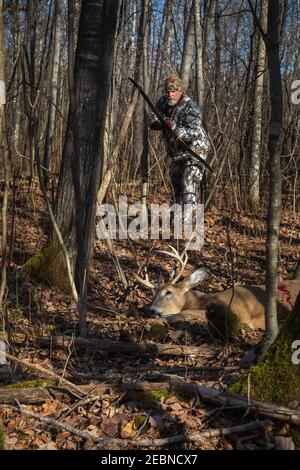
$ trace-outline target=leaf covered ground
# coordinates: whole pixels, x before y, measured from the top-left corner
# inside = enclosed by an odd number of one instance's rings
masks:
[[[24,410],[88,433],[89,439],[21,413],[14,406],[1,403],[0,415],[4,428],[6,449],[95,449],[97,438],[110,438],[104,448],[110,449],[126,448],[229,449],[269,449],[279,446],[282,440],[292,440],[294,430],[290,426],[274,422],[263,428],[249,432],[218,436],[200,437],[195,440],[188,438],[206,430],[213,430],[247,423],[258,418],[255,414],[249,415],[238,409],[224,409],[204,404],[197,396],[191,397],[160,390],[118,392],[111,384],[155,383],[173,380],[199,384],[224,390],[240,376],[238,363],[245,351],[260,339],[262,332],[245,332],[241,338],[231,343],[231,348],[225,354],[224,345],[212,337],[205,323],[193,322],[167,327],[162,323],[149,319],[145,310],[152,297],[152,292],[137,284],[132,274],[148,255],[148,242],[135,242],[133,251],[126,241],[115,241],[116,252],[129,284],[128,290],[124,288],[117,274],[112,257],[104,241],[96,241],[88,295],[88,324],[89,338],[137,343],[143,342],[189,346],[207,346],[208,354],[204,357],[182,356],[154,356],[121,354],[118,350],[108,352],[103,350],[77,350],[71,345],[66,351],[40,345],[34,340],[43,336],[73,336],[78,334],[78,323],[74,305],[69,295],[48,285],[29,278],[22,269],[23,263],[45,244],[49,226],[42,198],[36,187],[19,184],[16,192],[15,205],[9,209],[9,262],[6,306],[9,331],[10,353],[19,358],[52,371],[79,386],[90,385],[91,390],[81,398],[64,392],[51,394],[51,387],[43,403],[25,405]],[[190,253],[186,273],[204,265],[208,270],[208,276],[203,285],[204,292],[219,291],[234,284],[260,284],[264,282],[265,262],[266,214],[253,215],[245,212],[210,209],[205,216],[205,244],[201,250]],[[280,261],[278,274],[280,279],[290,279],[295,269],[300,249],[300,217],[288,208],[283,211],[280,238]],[[163,278],[166,282],[175,262],[160,254],[157,250],[166,249],[166,242],[158,241],[149,256],[148,265],[149,276],[155,281]],[[2,381],[2,385],[41,386],[34,380],[47,378],[12,361],[9,375]],[[102,394],[93,394],[93,386],[106,383],[107,389]],[[187,438],[173,443],[171,438],[181,435]],[[292,442],[297,446],[297,438]]]

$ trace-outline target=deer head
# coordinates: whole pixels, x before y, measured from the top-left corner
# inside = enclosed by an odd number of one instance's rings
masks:
[[[187,298],[186,294],[192,289],[197,286],[202,282],[206,275],[206,271],[204,268],[200,268],[187,277],[182,281],[174,285],[174,283],[168,283],[161,288],[156,295],[149,309],[151,314],[156,317],[160,317],[167,318],[168,316],[176,314],[182,311],[186,302]]]
[[[179,272],[175,274],[176,270],[175,267],[170,276],[169,282],[161,286],[160,283],[155,285],[149,279],[148,273],[146,271],[144,280],[137,273],[132,273],[137,281],[147,287],[157,292],[154,300],[148,310],[150,314],[156,317],[166,317],[180,312],[185,302],[185,294],[191,289],[196,286],[204,279],[206,272],[204,268],[202,268],[196,271],[182,281],[178,282],[182,275],[188,260],[187,249],[189,244],[186,244],[181,254],[173,247],[169,244],[170,251],[166,251],[158,250],[159,253],[175,258],[180,267]]]

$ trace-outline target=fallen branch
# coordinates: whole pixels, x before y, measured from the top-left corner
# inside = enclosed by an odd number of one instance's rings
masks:
[[[270,421],[254,421],[246,424],[229,427],[225,428],[215,429],[208,429],[204,431],[188,435],[186,434],[181,434],[174,436],[158,439],[145,439],[138,441],[135,440],[131,441],[131,444],[138,447],[160,447],[165,445],[188,441],[192,442],[196,442],[203,439],[208,439],[212,437],[216,437],[228,435],[233,434],[238,434],[242,433],[256,430],[264,428],[270,425]]]
[[[44,368],[37,364],[33,364],[29,362],[22,359],[20,359],[8,353],[6,353],[6,358],[11,361],[18,363],[43,375],[43,376],[47,376],[53,378],[66,387],[66,388],[71,390],[73,394],[74,394],[78,397],[82,397],[83,396],[83,392],[82,391],[79,387],[49,370]]]
[[[17,401],[23,404],[34,404],[39,405],[44,403],[50,399],[51,395],[49,394],[49,390],[51,390],[51,387],[42,387],[18,388],[14,389],[7,387],[0,387],[0,405],[6,405],[15,404]]]
[[[212,388],[210,388],[195,384],[177,381],[171,381],[169,382],[159,382],[155,383],[151,382],[122,383],[100,384],[96,386],[86,385],[78,387],[82,396],[87,394],[100,397],[112,390],[118,393],[133,391],[164,391],[177,393],[188,398],[198,397],[204,402],[218,406],[222,406],[223,409],[229,408],[244,409],[252,410],[261,415],[269,417],[280,421],[298,425],[300,424],[300,410],[292,409],[286,407],[271,403],[253,399],[249,402],[247,397],[231,394]],[[6,390],[10,390],[11,399],[19,393],[19,390],[1,388],[0,391],[0,403],[3,403],[3,392],[7,398]],[[54,389],[58,389],[58,387],[49,387],[49,392]],[[67,391],[73,393],[69,386]],[[29,389],[32,391],[37,389]],[[42,396],[37,394],[36,396]]]
[[[74,392],[70,387],[66,387],[54,385],[50,385],[38,387],[26,387],[26,383],[24,387],[20,386],[18,388],[0,387],[0,404],[15,404],[16,401],[22,404],[35,404],[39,405],[51,399],[63,399],[78,398],[78,391]],[[80,391],[84,401],[89,393],[93,397],[97,396],[101,397],[105,394],[109,394],[114,385],[105,384],[102,384],[95,386],[86,385],[80,386]]]
[[[198,395],[200,399],[207,403],[225,407],[246,408],[250,410],[254,410],[259,414],[281,421],[299,425],[300,423],[300,410],[292,409],[272,403],[258,400],[239,395],[235,395],[212,388],[182,382],[170,382],[170,391],[173,390],[179,392],[181,391],[189,395]]]
[[[167,344],[147,343],[134,343],[118,341],[78,338],[75,337],[73,347],[77,349],[96,351],[104,351],[108,353],[113,353],[137,356],[158,356],[162,355],[169,356],[183,356],[206,357],[212,356],[216,353],[217,349],[214,345],[188,346],[184,346]],[[26,341],[37,344],[41,347],[49,347],[59,349],[68,349],[69,345],[72,340],[72,338],[65,336],[54,336],[52,337],[44,337],[34,338],[30,337],[26,338]],[[22,335],[17,335],[16,339],[19,343],[18,338]]]

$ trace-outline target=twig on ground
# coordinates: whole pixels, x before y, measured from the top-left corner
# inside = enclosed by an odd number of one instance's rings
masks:
[[[20,359],[8,353],[6,353],[6,357],[8,360],[16,362],[28,368],[38,372],[43,375],[45,375],[51,377],[55,379],[62,385],[71,390],[73,394],[80,398],[84,397],[84,393],[81,388],[58,375],[51,371],[44,368],[37,364],[33,364],[29,362],[22,359]]]

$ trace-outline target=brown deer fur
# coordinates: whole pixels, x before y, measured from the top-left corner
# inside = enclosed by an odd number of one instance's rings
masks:
[[[225,319],[229,317],[229,334],[234,336],[241,325],[245,325],[252,329],[264,329],[265,325],[264,310],[265,312],[266,295],[265,286],[261,285],[237,286],[218,293],[206,294],[192,289],[204,279],[206,272],[202,267],[185,279],[175,285],[169,284],[165,285],[157,294],[150,307],[152,313],[161,317],[168,319],[168,317],[174,319],[174,315],[187,311],[200,310],[204,310],[208,321],[216,331],[224,335],[225,333]],[[295,302],[300,289],[300,280],[287,280],[278,283],[278,301],[277,305],[279,322],[283,320],[291,310]]]

